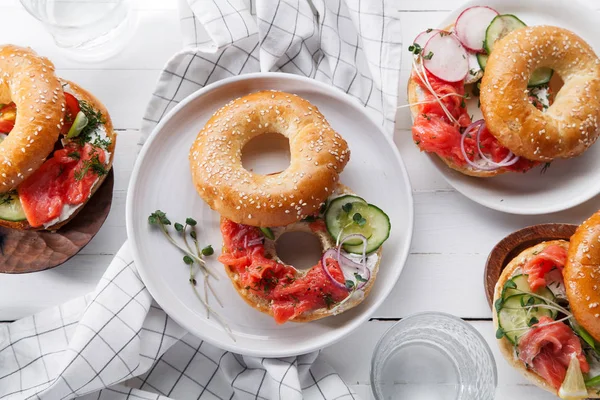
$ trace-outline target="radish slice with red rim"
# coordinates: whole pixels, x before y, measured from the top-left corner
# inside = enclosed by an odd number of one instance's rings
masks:
[[[456,82],[464,80],[469,70],[468,56],[467,52],[455,35],[440,31],[431,37],[425,46],[422,51],[423,65],[430,73],[443,80],[449,82]]]
[[[455,27],[456,36],[465,47],[469,50],[478,53],[484,51],[484,43],[487,29],[492,21],[499,13],[495,10],[486,6],[474,6],[464,10],[456,20]]]
[[[422,32],[414,39],[413,44],[417,44],[418,45],[423,49],[431,37],[441,31],[438,29],[429,29],[427,30]]]

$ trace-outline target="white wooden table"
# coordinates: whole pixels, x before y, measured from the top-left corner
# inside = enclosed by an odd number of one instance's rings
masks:
[[[395,139],[407,167],[413,187],[415,206],[415,229],[409,258],[396,288],[371,320],[346,339],[324,350],[324,357],[364,399],[372,398],[369,385],[370,358],[377,340],[398,319],[417,312],[434,310],[453,314],[464,318],[483,334],[493,350],[498,369],[497,399],[522,398],[539,400],[555,398],[531,385],[507,365],[496,347],[490,311],[485,298],[483,282],[483,269],[487,255],[496,242],[509,233],[525,226],[545,222],[580,222],[599,208],[597,198],[568,211],[544,216],[513,216],[490,210],[468,200],[449,186],[411,142],[409,110],[403,108],[398,114]],[[182,46],[176,0],[138,0],[136,11],[139,22],[134,38],[120,55],[101,63],[85,64],[65,58],[39,23],[26,13],[17,0],[0,0],[0,42],[29,46],[53,60],[60,76],[76,81],[100,98],[109,109],[119,137],[114,166],[116,179],[113,204],[109,217],[99,233],[81,252],[63,265],[48,271],[24,275],[0,275],[0,321],[10,321],[92,291],[112,258],[126,238],[125,225],[125,201],[128,182],[135,160],[141,118],[162,67],[169,57]],[[407,43],[425,28],[434,27],[453,9],[460,5],[461,0],[396,0],[403,28],[403,41]],[[405,83],[410,70],[409,57],[404,57],[401,67],[401,82],[399,104],[405,104]],[[597,10],[600,4],[590,0]]]

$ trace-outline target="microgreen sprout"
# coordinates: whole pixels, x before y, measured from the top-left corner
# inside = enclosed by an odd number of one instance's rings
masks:
[[[212,314],[224,328],[231,338],[235,341],[235,339],[230,328],[214,309],[209,305],[208,292],[210,291],[219,305],[223,308],[223,305],[209,282],[211,276],[218,279],[214,272],[208,269],[203,257],[213,255],[214,251],[211,245],[208,245],[201,250],[197,238],[197,233],[195,229],[197,222],[192,218],[187,218],[184,225],[178,222],[173,223],[173,228],[182,236],[185,247],[180,246],[170,233],[167,227],[172,224],[165,212],[158,210],[148,216],[149,224],[157,226],[168,240],[184,254],[183,258],[183,262],[190,267],[189,281],[196,296],[206,309],[208,319]],[[198,265],[200,271],[202,271],[204,276],[204,297],[197,291],[197,282],[196,278],[195,265]],[[188,234],[192,241],[195,248],[192,248],[188,239]]]

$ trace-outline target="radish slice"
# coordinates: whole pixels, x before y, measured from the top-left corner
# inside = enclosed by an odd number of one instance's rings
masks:
[[[430,38],[440,31],[439,29],[429,29],[425,31],[424,31],[417,36],[414,40],[413,43],[418,45],[422,48],[426,45]]]
[[[424,67],[432,74],[439,78],[448,82],[456,82],[464,80],[469,70],[468,56],[467,52],[455,35],[441,31],[431,37],[423,49],[422,54]]]
[[[487,29],[491,22],[499,13],[495,10],[486,6],[474,6],[464,10],[457,19],[455,25],[455,31],[458,38],[463,45],[469,50],[475,52],[484,52],[484,44]]]
[[[476,82],[483,77],[483,72],[477,58],[477,54],[468,51],[468,59],[469,71],[465,79],[465,84],[471,84]]]

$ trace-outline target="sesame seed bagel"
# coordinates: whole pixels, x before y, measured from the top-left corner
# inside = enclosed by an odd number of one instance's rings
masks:
[[[65,104],[64,95],[59,80],[54,73],[54,66],[49,60],[36,54],[33,50],[11,45],[0,46],[0,103],[5,104],[14,102],[18,110],[14,127],[8,137],[0,143],[0,193],[5,193],[14,189],[23,181],[38,169],[53,149],[63,123]]]
[[[483,115],[489,130],[501,144],[519,156],[538,161],[549,161],[556,158],[569,158],[579,155],[595,142],[600,132],[598,125],[600,117],[600,61],[590,46],[580,37],[566,29],[550,26],[535,26],[515,30],[497,42],[489,58],[482,81],[480,97]],[[544,112],[534,107],[528,99],[527,85],[532,72],[541,67],[550,67],[563,79],[564,85],[557,94],[553,104]]]
[[[566,291],[572,313],[577,321],[595,340],[600,341],[600,214],[600,210],[579,226],[575,233],[571,238],[567,259],[563,273]]]
[[[254,226],[271,227],[288,225],[316,212],[331,193],[342,171],[349,159],[350,152],[344,139],[334,131],[316,106],[296,95],[277,91],[259,91],[232,101],[215,112],[198,135],[191,148],[189,156],[193,182],[198,192],[210,207],[234,222]],[[243,146],[259,134],[277,132],[289,139],[291,158],[289,167],[280,173],[265,175],[255,174],[243,168],[241,159]]]

